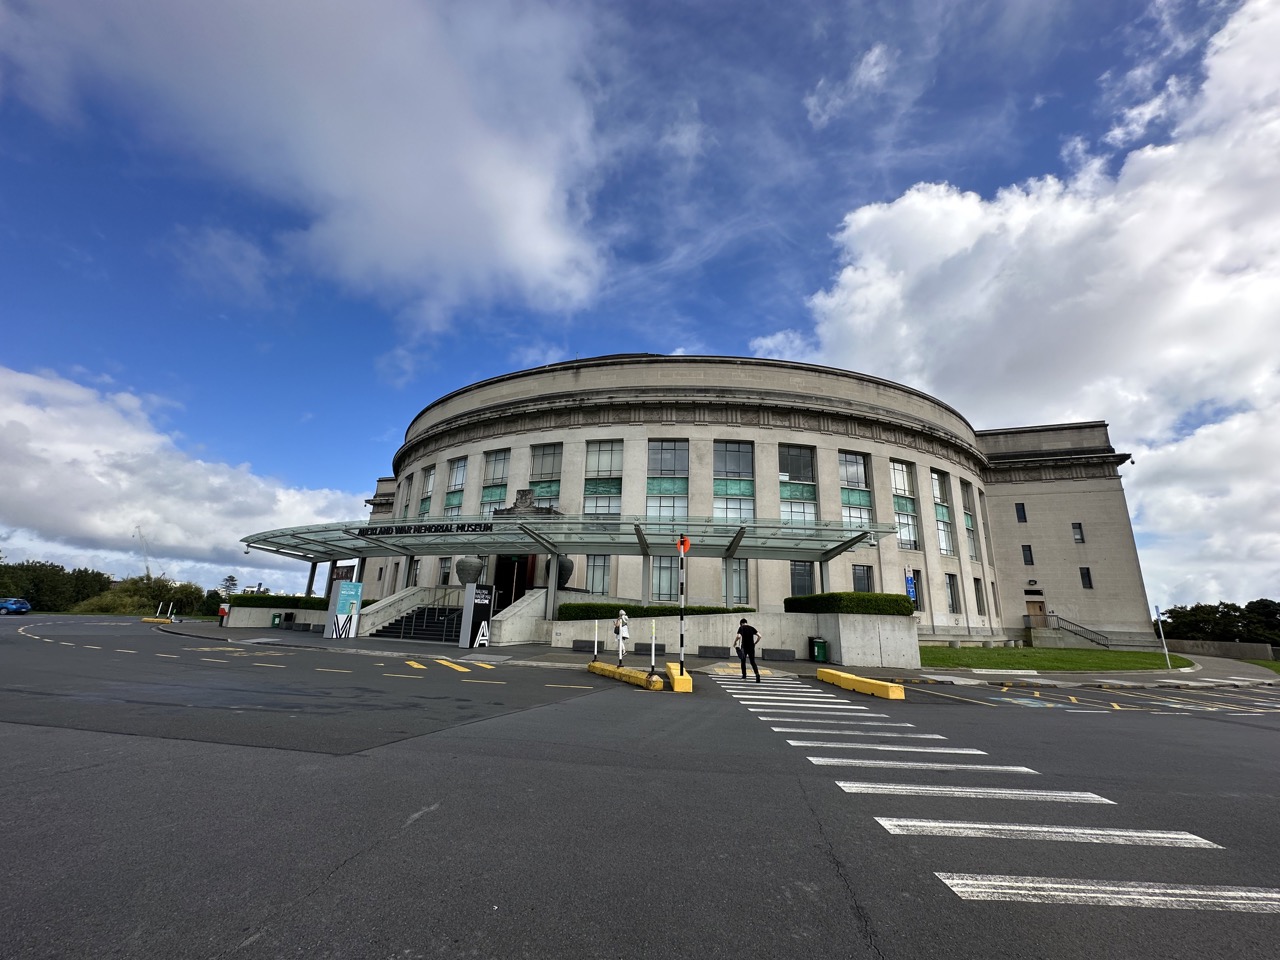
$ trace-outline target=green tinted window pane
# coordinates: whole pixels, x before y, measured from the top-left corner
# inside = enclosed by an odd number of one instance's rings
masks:
[[[560,480],[546,481],[534,482],[529,485],[535,499],[544,498],[553,498],[559,496],[560,488]]]
[[[893,499],[895,513],[916,514],[916,507],[914,498],[894,495]]]
[[[738,479],[716,478],[713,482],[713,496],[720,497],[754,498],[754,480]]]
[[[971,530],[975,528],[974,518],[972,514],[966,512],[964,515],[966,529],[967,528]]]
[[[779,488],[781,500],[816,502],[816,485],[807,483],[787,482],[780,482]]]
[[[488,486],[483,488],[481,500],[483,503],[496,502],[503,502],[506,498],[506,484]]]
[[[445,507],[458,507],[462,505],[463,491],[462,490],[447,492],[444,503]]]
[[[864,489],[848,488],[846,487],[841,489],[841,501],[843,506],[850,506],[871,507],[871,494],[869,490]]]
[[[688,477],[650,477],[647,481],[647,496],[688,496]]]
[[[620,496],[622,491],[622,478],[587,478],[584,483],[584,496]]]
[[[935,515],[937,520],[949,522],[951,521],[951,512],[949,506],[944,504],[935,504]]]

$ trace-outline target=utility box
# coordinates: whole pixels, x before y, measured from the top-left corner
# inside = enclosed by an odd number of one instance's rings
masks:
[[[271,626],[273,628],[279,628],[281,621],[281,613],[272,613]]]

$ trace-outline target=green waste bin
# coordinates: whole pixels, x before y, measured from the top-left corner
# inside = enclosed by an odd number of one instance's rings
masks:
[[[827,653],[827,643],[823,638],[812,636],[808,638],[809,648],[809,659],[814,662],[820,663],[824,663],[828,662]]]
[[[272,613],[271,628],[279,628],[281,621],[281,613]]]

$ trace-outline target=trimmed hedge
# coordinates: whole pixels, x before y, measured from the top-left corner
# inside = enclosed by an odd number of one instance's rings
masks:
[[[285,595],[261,594],[237,594],[230,597],[229,604],[234,607],[250,607],[292,610],[328,610],[328,601],[322,596],[314,596],[310,597]]]
[[[619,608],[616,603],[586,602],[566,602],[559,606],[558,617],[560,621],[615,620]],[[663,617],[678,617],[681,611],[679,606],[627,604],[621,608],[626,610],[629,620],[639,619]],[[686,606],[684,611],[686,616],[727,614],[725,613],[753,613],[755,608],[743,607],[728,608],[717,606]]]
[[[788,612],[821,613],[838,613],[901,616],[913,616],[916,611],[910,598],[902,594],[855,592],[831,592],[821,594],[792,596],[784,599],[784,610]]]

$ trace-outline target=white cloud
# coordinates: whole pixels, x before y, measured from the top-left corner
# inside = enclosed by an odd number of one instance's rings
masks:
[[[551,310],[581,305],[597,287],[601,256],[584,227],[598,160],[593,143],[593,107],[584,82],[592,33],[589,19],[578,5],[508,0],[434,4],[389,0],[371,6],[338,2],[230,0],[196,4],[157,0],[44,0],[5,7],[0,42],[0,92],[11,93],[62,124],[87,123],[84,103],[105,102],[133,117],[145,138],[296,211],[306,224],[290,236],[274,238],[294,259],[355,289],[402,307],[415,301],[449,306],[471,297],[514,297]]]
[[[893,67],[894,55],[882,42],[870,48],[851,66],[848,76],[841,81],[832,83],[823,78],[819,80],[813,91],[805,97],[803,101],[811,124],[817,129],[821,129],[855,105],[862,99],[883,90]]]
[[[45,560],[71,566],[87,565],[122,576],[142,573],[142,553],[134,531],[140,526],[150,549],[152,572],[213,585],[230,571],[249,582],[243,571],[257,572],[254,581],[302,580],[306,567],[256,554],[246,559],[239,538],[266,529],[367,516],[362,496],[338,491],[293,488],[254,474],[249,464],[233,465],[203,461],[186,454],[151,422],[159,401],[123,390],[103,391],[49,373],[31,374],[0,367],[0,434],[6,439],[0,466],[0,541],[6,561]]]
[[[1139,459],[1127,481],[1152,602],[1238,600],[1273,594],[1280,579],[1280,515],[1270,508],[1270,492],[1280,487],[1280,462],[1272,425],[1280,419],[1280,333],[1274,306],[1280,298],[1280,81],[1273,52],[1280,47],[1280,6],[1257,1],[1242,8],[1207,46],[1203,85],[1159,105],[1173,125],[1170,143],[1131,150],[1113,176],[1087,158],[1067,181],[1046,177],[1006,188],[987,199],[946,184],[918,184],[893,202],[864,206],[848,214],[836,238],[845,264],[831,286],[812,297],[813,331],[784,331],[752,344],[758,354],[793,356],[873,372],[924,388],[961,409],[980,427],[1075,419],[1108,419],[1115,443]]]
[[[184,277],[211,295],[254,306],[265,305],[270,301],[269,284],[273,270],[269,256],[251,239],[226,228],[207,227],[196,230],[178,227],[170,247]]]

